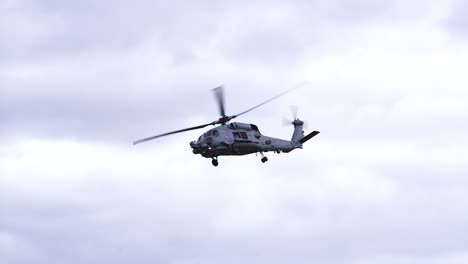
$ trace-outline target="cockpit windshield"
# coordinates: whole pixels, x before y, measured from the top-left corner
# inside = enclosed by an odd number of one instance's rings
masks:
[[[257,126],[253,124],[250,125],[252,129],[253,130],[260,133],[260,132]]]

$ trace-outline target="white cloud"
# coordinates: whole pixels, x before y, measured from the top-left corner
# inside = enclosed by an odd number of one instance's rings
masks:
[[[410,95],[397,102],[393,107],[392,112],[392,118],[398,121],[408,122],[412,122],[415,120],[431,121],[442,120],[449,120],[468,119],[468,107],[465,102],[463,95],[448,95],[438,94],[440,95],[432,94],[422,94]]]
[[[90,250],[68,226],[82,226],[82,232],[88,233],[103,225],[108,226],[101,232],[104,245],[101,253],[93,252],[103,258],[116,247],[132,251],[131,243],[153,244],[159,250],[167,250],[169,259],[178,259],[166,242],[179,238],[191,245],[193,239],[199,240],[200,230],[208,239],[218,241],[220,247],[233,243],[240,246],[244,240],[253,239],[251,248],[280,248],[283,241],[294,244],[309,243],[312,248],[321,243],[315,237],[325,238],[329,246],[337,246],[342,239],[364,239],[361,245],[371,246],[374,233],[381,235],[392,230],[399,232],[408,225],[417,229],[409,233],[416,237],[411,243],[441,221],[453,221],[455,230],[448,227],[447,232],[454,232],[463,222],[462,218],[450,219],[454,212],[431,219],[424,219],[432,211],[421,206],[428,202],[425,192],[408,192],[409,183],[417,175],[387,175],[378,170],[381,166],[410,167],[417,170],[434,152],[408,152],[403,158],[398,155],[412,149],[399,150],[395,145],[392,153],[390,144],[384,150],[365,149],[361,146],[336,146],[327,153],[319,140],[294,156],[272,156],[267,168],[253,157],[221,159],[221,167],[213,168],[209,161],[192,156],[188,149],[175,142],[161,142],[139,148],[78,143],[67,141],[39,141],[33,140],[9,145],[3,152],[0,162],[4,212],[9,215],[2,223],[9,229],[25,233],[25,241],[47,252],[43,245],[55,242],[29,232],[32,227],[54,219],[55,227],[44,227],[50,232],[75,237],[76,241],[66,254],[86,254]],[[465,197],[458,194],[448,196],[442,192],[451,188],[449,183],[438,186],[430,203],[438,209]],[[404,251],[393,242],[396,237],[388,236],[385,245],[374,247],[377,252]],[[37,223],[32,225],[25,220],[14,222],[20,215],[34,214]],[[113,241],[116,228],[132,225],[118,240]],[[449,243],[461,240],[440,234]],[[277,242],[272,243],[262,240],[266,236],[274,237]],[[424,247],[436,248],[438,244],[426,241]],[[249,170],[236,169],[240,161]],[[455,175],[444,175],[445,179],[453,182]],[[349,257],[360,256],[360,250],[356,249]],[[417,227],[417,223],[423,219],[427,223],[423,226]],[[421,165],[413,158],[422,154],[421,161]],[[311,158],[314,164],[297,167],[299,163],[306,165]],[[200,250],[205,251],[204,245],[193,245]],[[405,211],[411,211],[412,216],[400,215]],[[461,155],[455,152],[447,160]],[[276,170],[283,170],[285,174],[276,174]],[[447,167],[441,160],[433,160],[440,164]],[[458,204],[462,212],[466,205]],[[155,146],[165,152],[154,151]],[[350,245],[342,245],[347,248],[355,248]],[[211,259],[206,254],[202,259]],[[433,203],[443,201],[442,205]],[[356,237],[357,229],[361,234]],[[158,237],[151,238],[156,232]]]

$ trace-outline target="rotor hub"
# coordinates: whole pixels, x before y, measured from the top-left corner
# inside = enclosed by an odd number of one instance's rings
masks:
[[[224,116],[220,117],[217,123],[219,124],[223,124],[224,125],[232,119],[230,116]]]
[[[291,123],[295,126],[297,126],[304,125],[304,121],[297,119],[296,119]]]

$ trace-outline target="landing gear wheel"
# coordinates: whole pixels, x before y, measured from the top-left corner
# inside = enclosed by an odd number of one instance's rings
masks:
[[[268,158],[267,157],[263,157],[261,160],[262,163],[264,163],[268,161]]]
[[[212,165],[216,167],[219,165],[217,164],[219,164],[217,159],[213,159],[212,161]]]

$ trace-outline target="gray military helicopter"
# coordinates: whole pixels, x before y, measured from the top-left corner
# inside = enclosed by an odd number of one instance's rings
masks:
[[[256,125],[229,121],[268,103],[280,97],[293,90],[293,89],[286,91],[262,103],[236,115],[229,116],[225,114],[224,99],[224,89],[222,85],[213,89],[217,102],[221,117],[217,120],[206,124],[174,131],[138,140],[133,143],[134,145],[161,137],[183,132],[200,129],[213,125],[220,125],[209,130],[202,135],[196,140],[189,143],[194,154],[199,154],[206,158],[211,158],[213,166],[218,166],[218,156],[236,156],[260,153],[262,163],[268,162],[268,158],[263,153],[265,152],[288,153],[295,149],[302,149],[304,143],[321,132],[314,131],[305,136],[303,130],[304,122],[297,117],[297,110],[294,116],[294,120],[288,122],[294,126],[294,131],[291,140],[285,140],[262,135]]]

